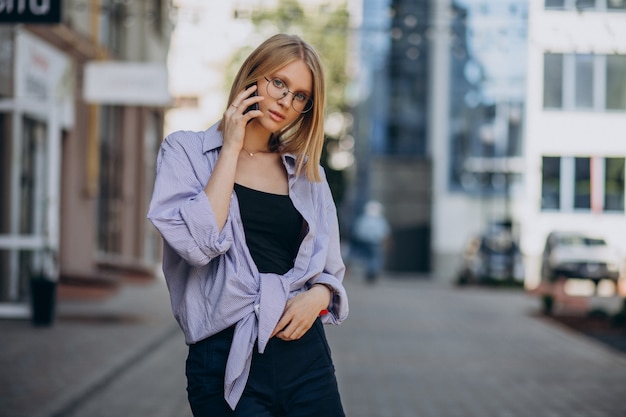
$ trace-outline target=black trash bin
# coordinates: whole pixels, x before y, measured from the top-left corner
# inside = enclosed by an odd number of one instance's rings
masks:
[[[56,299],[56,289],[57,283],[43,276],[33,276],[31,279],[31,294],[32,322],[34,326],[51,326],[54,320]]]

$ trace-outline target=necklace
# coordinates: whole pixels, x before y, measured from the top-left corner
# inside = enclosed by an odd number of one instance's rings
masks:
[[[243,150],[252,157],[256,154],[259,153],[268,153],[272,151],[266,151],[260,150],[255,152],[251,152],[247,150],[243,147],[242,148]]]

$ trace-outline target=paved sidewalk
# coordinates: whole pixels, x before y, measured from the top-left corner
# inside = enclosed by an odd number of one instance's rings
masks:
[[[65,415],[78,404],[96,393],[157,347],[169,339],[174,338],[184,345],[181,333],[171,315],[166,287],[162,278],[138,284],[124,284],[118,293],[104,299],[77,301],[58,299],[56,319],[52,327],[33,327],[28,320],[0,320],[0,417],[48,417]]]
[[[626,415],[626,356],[576,333],[538,318],[538,300],[519,290],[456,288],[413,276],[384,278],[372,287],[355,276],[345,279],[351,302],[351,315],[343,325],[327,328],[347,417],[613,417]],[[60,302],[56,324],[48,329],[34,328],[26,321],[0,321],[0,417],[191,417],[186,401],[184,367],[186,351],[181,334],[171,316],[166,288],[159,279],[152,285],[128,286],[115,296],[100,302]]]

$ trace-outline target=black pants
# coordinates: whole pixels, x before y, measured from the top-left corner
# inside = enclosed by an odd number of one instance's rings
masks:
[[[224,381],[225,367],[233,336],[233,328],[226,330],[190,346],[186,366],[188,399],[193,413],[197,417],[345,417],[339,394],[329,347],[325,335],[322,322],[318,319],[305,335],[298,340],[289,342],[274,338],[270,340],[263,354],[259,354],[257,348],[254,349],[250,374],[245,390],[235,410],[232,411],[224,399]]]

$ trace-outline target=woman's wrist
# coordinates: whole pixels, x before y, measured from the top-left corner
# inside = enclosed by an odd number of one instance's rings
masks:
[[[334,292],[334,289],[329,284],[321,283],[316,283],[312,285],[315,286],[319,286],[325,288],[329,291],[329,294],[331,297]]]
[[[327,284],[319,283],[315,283],[317,284],[313,284],[311,288],[317,288],[324,289],[324,290],[327,295],[327,297],[324,305],[322,306],[323,310],[326,310],[328,306],[329,306],[332,299],[333,290],[331,286]]]

